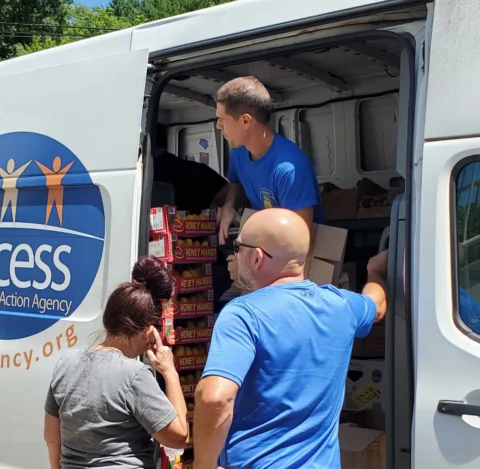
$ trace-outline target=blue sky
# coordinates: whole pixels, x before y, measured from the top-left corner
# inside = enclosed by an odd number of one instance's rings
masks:
[[[82,3],[88,6],[104,6],[108,4],[109,2],[109,0],[78,0],[78,3]]]

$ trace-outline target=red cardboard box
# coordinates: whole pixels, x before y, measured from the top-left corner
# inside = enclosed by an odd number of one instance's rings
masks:
[[[171,463],[162,450],[161,457],[161,463],[159,467],[161,469],[167,469],[165,468],[174,469],[193,469],[193,460],[191,459],[191,455],[187,458],[183,455],[177,458],[175,462]],[[194,446],[190,445],[184,450],[190,449]]]
[[[170,345],[197,344],[211,341],[214,321],[214,316],[210,315],[205,318],[205,320],[201,320],[196,324],[194,325],[192,320],[192,326],[188,327],[184,327],[175,325],[175,329],[172,329],[172,316],[171,315],[163,318],[164,324],[163,330],[166,343]]]
[[[172,240],[169,234],[155,236],[153,240],[149,242],[149,255],[155,256],[159,259],[169,263],[173,262],[174,258]]]
[[[181,271],[175,265],[174,269],[170,264],[168,267],[172,272],[175,283],[177,295],[187,294],[211,290],[213,285],[212,266],[208,263],[197,267],[186,268]]]
[[[210,290],[204,293],[200,292],[191,295],[181,296],[172,301],[168,302],[165,306],[173,317],[177,319],[191,318],[213,314],[214,310],[213,295],[213,290]]]
[[[176,356],[174,357],[175,365],[177,371],[183,371],[203,369],[205,367],[207,359],[207,354],[203,354],[201,355],[192,355]]]
[[[188,215],[184,212],[177,212],[175,219],[171,228],[172,233],[180,237],[193,237],[210,235],[214,235],[217,229],[216,224],[216,209],[208,209],[210,210],[205,210],[199,215],[194,215],[192,214]]]
[[[182,239],[184,238],[179,238],[175,235],[172,235],[172,239],[174,250],[174,263],[194,263],[215,262],[217,259],[217,237],[213,235],[206,238],[193,240],[190,238]]]
[[[182,385],[182,392],[185,398],[193,397],[195,396],[195,392],[197,385],[197,383],[193,383],[195,384],[186,384]]]
[[[189,398],[194,397],[195,391],[199,381],[200,381],[202,373],[201,369],[200,369],[181,372],[180,377],[180,383],[182,387],[182,392],[185,398]],[[195,352],[197,356],[201,354],[197,352],[202,351],[202,356],[206,353],[204,347],[200,350],[197,345]],[[190,353],[183,356],[192,356],[194,353]],[[185,349],[190,348],[187,346],[182,348]],[[176,347],[177,350],[180,347]],[[176,358],[182,358],[181,356]],[[192,352],[192,350],[189,351]]]
[[[164,206],[150,209],[150,215],[149,219],[150,223],[150,235],[154,237],[161,235],[168,234],[170,230],[174,223],[176,212],[176,208],[173,206]]]

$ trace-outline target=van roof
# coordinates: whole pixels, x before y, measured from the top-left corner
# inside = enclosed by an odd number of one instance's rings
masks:
[[[334,2],[324,2],[308,0],[238,0],[233,2],[144,24],[131,28],[83,40],[37,53],[5,61],[0,63],[0,77],[58,65],[92,59],[134,50],[148,49],[152,53],[167,56],[189,48],[208,48],[221,41],[238,41],[243,37],[249,41],[261,34],[276,33],[283,29],[296,29],[316,23],[337,21],[380,10],[398,8],[420,4],[419,0],[338,0]]]
[[[132,38],[132,50],[147,48],[152,52],[159,51],[163,57],[179,53],[187,49],[211,47],[220,41],[237,41],[243,39],[252,40],[257,36],[284,30],[298,29],[308,24],[337,21],[347,19],[370,12],[395,8],[404,8],[408,5],[419,4],[417,0],[338,0],[331,2],[304,0],[239,0],[232,2],[136,26]],[[163,27],[159,31],[158,26]]]

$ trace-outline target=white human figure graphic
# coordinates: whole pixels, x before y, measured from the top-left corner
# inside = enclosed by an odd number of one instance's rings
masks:
[[[16,170],[15,169],[15,162],[12,158],[7,161],[6,171],[2,168],[0,168],[0,176],[2,179],[1,187],[4,191],[4,195],[0,217],[0,223],[2,222],[8,208],[9,204],[11,204],[13,222],[15,222],[18,194],[17,183],[18,179],[28,166],[32,160],[29,161]]]

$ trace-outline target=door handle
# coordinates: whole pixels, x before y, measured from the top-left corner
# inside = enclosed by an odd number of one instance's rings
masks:
[[[461,401],[440,400],[437,409],[439,413],[456,416],[460,416],[467,415],[476,416],[480,417],[480,406],[478,405],[467,404]]]

